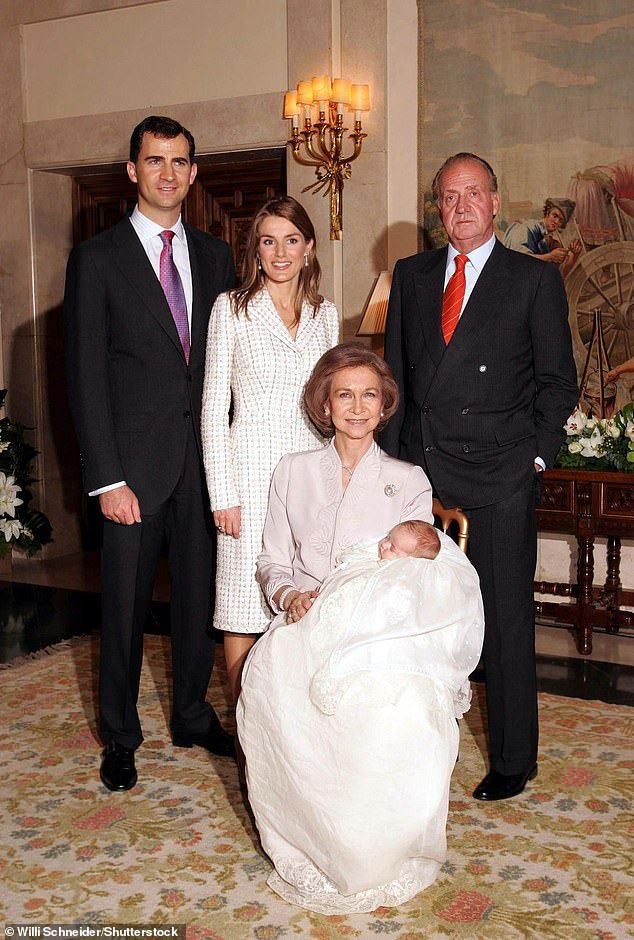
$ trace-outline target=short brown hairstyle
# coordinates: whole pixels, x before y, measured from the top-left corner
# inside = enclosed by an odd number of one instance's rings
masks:
[[[328,351],[318,360],[306,385],[304,393],[304,406],[311,420],[320,433],[326,437],[333,437],[335,429],[330,416],[325,414],[325,405],[329,397],[333,377],[340,371],[347,368],[366,367],[374,371],[379,381],[382,398],[382,418],[376,430],[381,430],[396,411],[399,403],[399,394],[398,387],[391,370],[385,360],[358,342],[348,342],[336,346]]]

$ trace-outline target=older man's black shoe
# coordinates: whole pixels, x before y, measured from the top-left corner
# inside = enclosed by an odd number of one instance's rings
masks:
[[[125,791],[134,787],[137,782],[137,774],[135,763],[134,750],[113,741],[107,744],[104,750],[100,772],[101,781],[110,791]]]
[[[493,770],[489,772],[473,792],[473,797],[478,800],[485,801],[496,801],[511,798],[521,793],[525,788],[527,781],[534,779],[537,775],[537,764],[524,773],[512,775],[505,775]]]
[[[227,757],[235,759],[236,753],[234,736],[224,730],[219,723],[202,733],[182,732],[174,732],[172,740],[175,747],[190,748],[194,746],[203,747],[215,756]]]

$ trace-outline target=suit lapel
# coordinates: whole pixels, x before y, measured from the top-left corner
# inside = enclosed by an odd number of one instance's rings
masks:
[[[209,287],[215,280],[215,261],[211,252],[204,251],[197,236],[197,232],[189,226],[185,225],[192,279],[193,298],[192,303],[190,365],[194,365],[198,362],[203,360],[206,346],[206,334],[211,306],[211,293]]]
[[[437,366],[440,362],[446,350],[441,328],[442,299],[447,257],[447,249],[434,253],[430,266],[414,275],[414,283],[418,309],[420,313],[422,333],[425,344],[432,359]],[[427,260],[424,252],[421,257]]]
[[[113,230],[114,260],[121,272],[138,296],[143,305],[156,320],[182,354],[182,348],[174,320],[163,290],[141,243],[129,219],[125,219]]]

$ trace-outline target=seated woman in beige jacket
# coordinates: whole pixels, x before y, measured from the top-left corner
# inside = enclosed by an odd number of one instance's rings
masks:
[[[321,583],[332,570],[340,553],[364,538],[381,537],[399,522],[410,518],[433,522],[431,484],[421,468],[390,457],[375,443],[374,436],[398,409],[398,390],[391,371],[382,358],[355,342],[338,345],[320,357],[305,388],[304,405],[316,428],[332,442],[320,450],[290,454],[281,459],[273,475],[263,536],[263,547],[257,561],[257,578],[274,613],[286,610],[288,622],[300,620],[310,606]]]
[[[273,475],[257,577],[279,625],[284,611],[286,621],[259,640],[248,657],[237,715],[239,734],[246,758],[249,798],[264,847],[275,865],[268,884],[287,901],[327,914],[372,910],[382,904],[401,904],[433,881],[445,856],[445,832],[449,779],[457,754],[458,732],[453,713],[425,706],[431,695],[413,680],[394,701],[368,702],[356,684],[333,714],[325,714],[310,699],[311,664],[326,638],[323,628],[327,597],[319,598],[314,616],[303,620],[341,555],[363,540],[380,539],[402,520],[433,521],[431,486],[422,468],[391,458],[378,447],[373,436],[398,408],[398,388],[384,360],[358,344],[342,344],[324,354],[316,365],[303,395],[306,409],[316,427],[333,441],[320,450],[291,454],[281,459]],[[347,607],[336,594],[330,605],[335,635],[353,621],[365,623],[350,598]],[[391,612],[373,604],[367,621],[393,623]],[[396,602],[393,613],[410,622],[407,603]],[[450,607],[457,595],[440,591]],[[386,787],[399,798],[385,800]],[[372,672],[367,679],[372,689],[377,683]]]

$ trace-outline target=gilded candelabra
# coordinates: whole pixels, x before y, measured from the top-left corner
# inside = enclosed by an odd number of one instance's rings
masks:
[[[288,142],[292,149],[294,159],[302,165],[315,167],[317,181],[301,190],[330,195],[330,240],[340,240],[342,231],[342,212],[343,184],[351,175],[350,164],[360,155],[363,140],[367,135],[362,131],[361,112],[370,110],[368,85],[356,85],[344,79],[335,79],[332,83],[328,76],[318,76],[309,81],[298,82],[297,90],[286,92],[284,102],[284,116],[292,122],[292,136]],[[354,131],[348,136],[353,143],[352,153],[343,156],[344,135],[348,129],[343,125],[345,108],[354,111]],[[316,105],[319,116],[317,122],[312,123],[312,110]],[[304,110],[304,129],[300,130],[300,119],[302,106]]]

